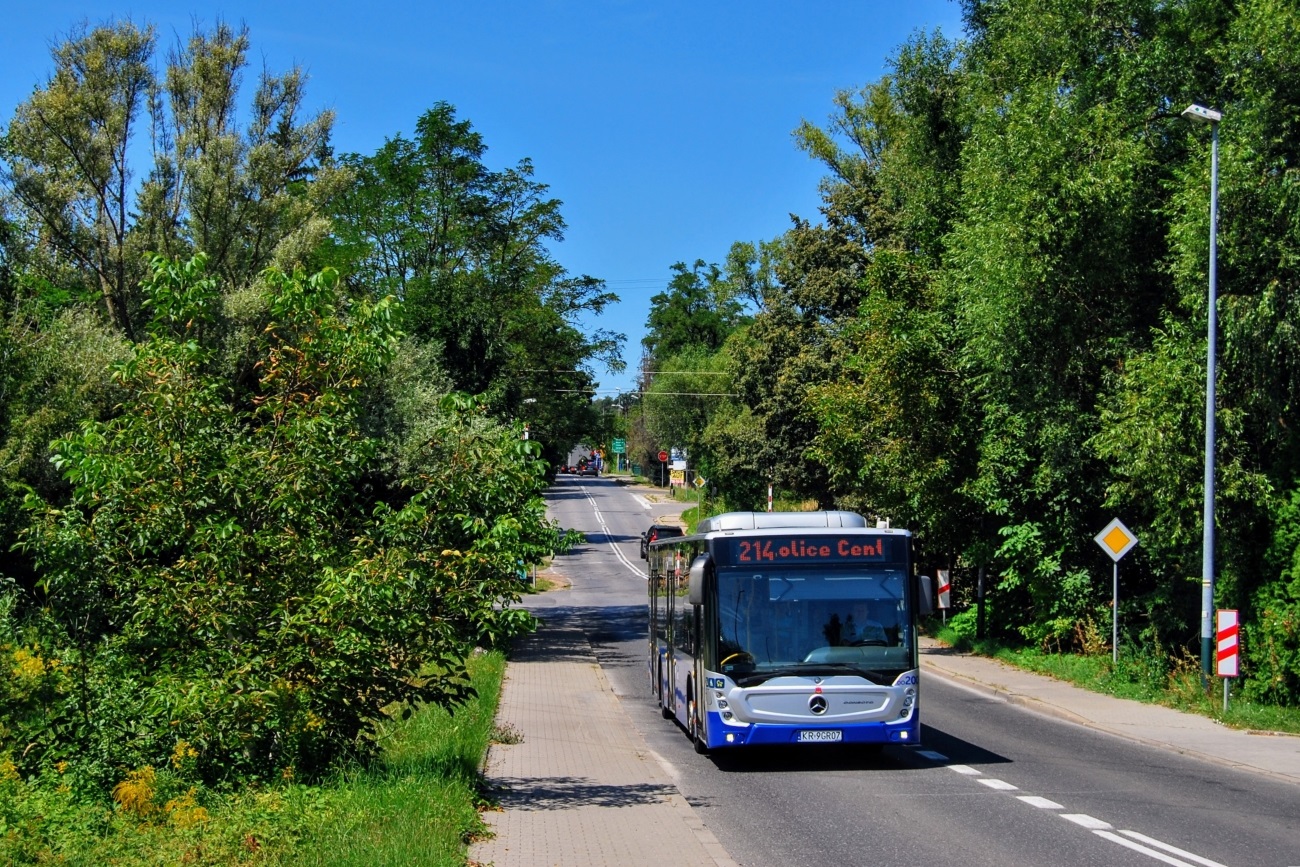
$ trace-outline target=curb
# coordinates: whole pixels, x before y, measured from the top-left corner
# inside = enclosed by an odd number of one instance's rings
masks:
[[[1278,781],[1293,784],[1300,782],[1294,775],[1280,773],[1264,767],[1242,763],[1220,756],[1184,747],[1165,741],[1142,737],[1098,723],[1059,706],[1017,693],[1005,688],[950,671],[932,663],[927,666],[923,658],[922,664],[928,674],[962,687],[974,690],[1037,713],[1070,722],[1092,730],[1139,744],[1241,771],[1259,774]],[[1248,731],[1240,733],[1270,736],[1274,733]],[[1288,733],[1275,733],[1285,737]]]

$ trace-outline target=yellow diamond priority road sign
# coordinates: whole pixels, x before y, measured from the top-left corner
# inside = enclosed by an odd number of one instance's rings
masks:
[[[1116,563],[1138,542],[1137,537],[1121,522],[1119,518],[1115,518],[1095,537],[1095,541],[1106,551]]]

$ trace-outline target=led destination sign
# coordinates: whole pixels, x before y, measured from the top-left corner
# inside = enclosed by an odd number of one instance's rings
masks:
[[[776,535],[725,540],[726,558],[731,565],[774,564],[788,565],[826,563],[882,563],[905,561],[907,538],[900,536],[887,536],[802,534],[798,535]]]

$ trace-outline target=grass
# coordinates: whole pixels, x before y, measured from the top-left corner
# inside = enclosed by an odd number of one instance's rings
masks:
[[[116,865],[120,867],[166,864],[263,867],[384,867],[388,865],[466,865],[468,843],[486,828],[480,818],[480,764],[497,731],[493,724],[506,660],[500,653],[488,653],[469,660],[477,697],[452,711],[429,706],[385,730],[382,759],[374,767],[343,772],[316,787],[288,782],[266,790],[227,795],[201,793],[189,803],[160,809],[143,818],[76,801],[66,786],[30,784],[0,777],[0,864]]]
[[[1202,686],[1199,660],[1188,655],[1170,657],[1159,647],[1145,654],[1123,649],[1115,662],[1110,651],[1087,653],[1046,652],[1035,648],[1011,647],[992,640],[972,640],[947,627],[939,627],[934,633],[938,640],[960,650],[994,658],[1019,668],[1050,676],[1086,689],[1123,698],[1161,705],[1211,718],[1231,727],[1250,731],[1300,734],[1300,708],[1260,704],[1232,695],[1226,713],[1223,707],[1222,685],[1217,677],[1206,689]]]
[[[475,684],[480,694],[453,714],[439,708],[428,708],[392,729],[380,768],[351,774],[337,787],[338,800],[331,820],[282,862],[286,865],[346,867],[384,867],[388,865],[464,865],[467,843],[484,829],[477,811],[480,764],[495,731],[494,720],[505,663],[501,654],[489,654],[475,658]]]

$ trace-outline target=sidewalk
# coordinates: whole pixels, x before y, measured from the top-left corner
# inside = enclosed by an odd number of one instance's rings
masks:
[[[737,867],[675,787],[656,757],[650,752],[604,676],[582,629],[543,623],[539,631],[518,643],[507,669],[497,724],[520,737],[520,743],[492,745],[485,774],[503,810],[484,814],[496,837],[470,846],[470,862],[499,867],[539,867],[618,864],[622,867],[663,867],[668,864]]]
[[[520,737],[520,743],[491,746],[485,774],[503,810],[484,814],[496,836],[470,847],[470,863],[500,867],[578,867],[618,864],[622,867],[662,867],[666,864],[735,867],[734,863],[677,790],[655,755],[650,752],[605,678],[581,628],[545,623],[539,631],[519,643],[508,667],[497,724]],[[1231,730],[1208,719],[1157,706],[1097,694],[982,657],[960,654],[923,638],[922,676],[948,679],[1030,709],[1160,748],[1300,785],[1300,737],[1266,736]]]
[[[923,676],[941,676],[1002,698],[1011,703],[1149,745],[1223,765],[1262,774],[1300,785],[1300,736],[1251,733],[1228,728],[1208,718],[1155,705],[1095,693],[1052,678],[1024,671],[985,657],[961,654],[923,637],[921,650]]]

